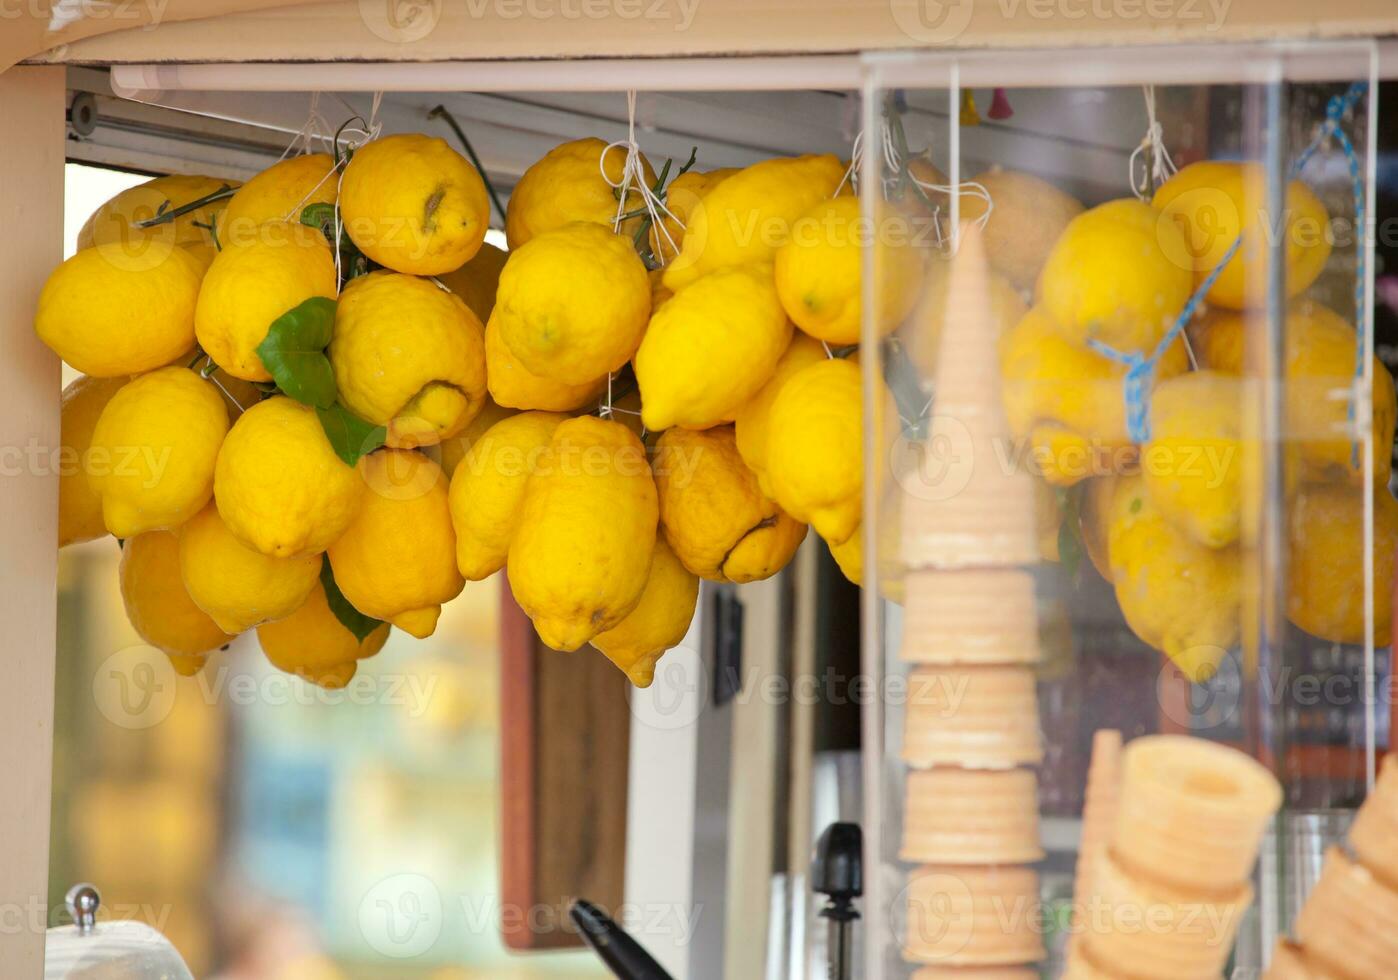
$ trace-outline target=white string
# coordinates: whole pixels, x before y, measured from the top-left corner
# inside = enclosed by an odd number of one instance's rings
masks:
[[[374,94],[371,104],[370,115],[365,128],[345,127],[340,134],[355,133],[360,138],[347,141],[346,146],[347,153],[377,138],[382,131],[383,126],[378,117],[384,93],[380,91]],[[343,281],[342,266],[341,242],[343,231],[342,214],[338,203],[343,181],[345,168],[340,168],[338,172],[336,202],[334,209],[334,252],[337,282]],[[335,150],[338,156],[338,144]]]
[[[669,218],[683,229],[684,223],[672,213],[646,181],[642,155],[636,139],[635,124],[637,95],[634,89],[627,92],[628,112],[628,138],[608,144],[599,156],[599,168],[605,181],[620,192],[613,228],[618,234],[628,207],[628,199],[632,192],[639,194],[655,231],[677,255],[679,249],[663,220],[662,215]],[[607,156],[615,148],[625,148],[626,156],[620,180],[614,181],[607,172],[606,163]],[[665,249],[662,245],[658,259],[662,265],[666,262]]]
[[[316,141],[328,143],[333,142],[333,128],[320,109],[321,92],[311,92],[307,117],[302,127],[293,137],[279,158],[279,162],[292,155],[301,155],[313,152],[312,147]]]
[[[1163,139],[1163,127],[1157,119],[1155,89],[1154,85],[1143,85],[1143,92],[1148,122],[1147,131],[1128,159],[1128,179],[1133,193],[1139,200],[1146,201],[1152,196],[1154,188],[1164,183],[1177,172],[1177,168],[1169,154]],[[1151,151],[1151,162],[1149,167],[1142,166],[1141,180],[1137,181],[1137,162],[1146,149]]]

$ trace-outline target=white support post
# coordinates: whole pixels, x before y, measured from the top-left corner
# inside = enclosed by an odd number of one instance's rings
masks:
[[[6,980],[41,980],[43,975],[48,873],[55,663],[57,555],[57,469],[52,463],[59,441],[60,364],[35,336],[32,326],[36,298],[47,275],[62,260],[65,69],[60,66],[14,68],[0,75],[0,112],[7,134],[0,184],[0,225],[9,231],[0,240],[0,321],[6,355],[0,359],[0,582],[0,622],[5,623],[4,682],[0,687],[0,953]]]

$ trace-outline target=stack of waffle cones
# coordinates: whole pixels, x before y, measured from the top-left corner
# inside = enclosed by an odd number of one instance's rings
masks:
[[[1076,911],[1076,929],[1065,977],[1129,980],[1210,980],[1221,976],[1242,917],[1252,899],[1250,877],[1264,831],[1281,802],[1281,788],[1269,771],[1238,751],[1186,736],[1154,736],[1136,740],[1124,750],[1109,842],[1105,849],[1085,839],[1081,857],[1088,888]]]
[[[1349,835],[1349,853],[1338,847],[1329,849],[1320,879],[1294,922],[1294,943],[1283,942],[1275,952],[1266,980],[1328,980],[1333,977],[1357,980],[1377,980],[1398,975],[1398,832],[1398,755],[1385,758],[1377,783],[1357,815]]]
[[[997,354],[998,322],[991,313],[989,271],[978,231],[968,226],[951,270],[935,378],[935,405],[925,457],[940,462],[935,481],[902,482],[902,560],[906,570],[905,625],[901,658],[913,665],[906,704],[903,758],[909,767],[901,858],[915,865],[906,888],[904,958],[923,965],[916,980],[1029,980],[1044,955],[1037,872],[1032,865],[1041,859],[1036,778],[1031,768],[1043,758],[1034,670],[1040,655],[1033,575],[1022,567],[1038,560],[1032,477],[1016,469],[1001,405]]]

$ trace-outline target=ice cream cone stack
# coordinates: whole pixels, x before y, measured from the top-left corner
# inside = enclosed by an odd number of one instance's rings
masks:
[[[1349,835],[1349,852],[1334,846],[1327,853],[1321,876],[1293,924],[1294,942],[1284,941],[1276,948],[1266,980],[1368,980],[1393,976],[1398,968],[1398,844],[1393,836],[1398,826],[1398,757],[1391,755],[1384,760],[1376,784],[1357,815]]]
[[[1091,896],[1097,863],[1105,857],[1115,823],[1120,791],[1122,738],[1119,731],[1104,728],[1094,734],[1087,776],[1081,825],[1081,836],[1076,864],[1073,914],[1075,924],[1082,925],[1080,918]],[[1074,935],[1070,933],[1069,944],[1073,944]]]
[[[1243,753],[1205,740],[1181,736],[1151,736],[1135,740],[1121,752],[1119,785],[1110,774],[1116,740],[1101,732],[1095,742],[1076,892],[1074,940],[1069,951],[1068,977],[1106,976],[1136,980],[1208,980],[1221,976],[1242,918],[1252,900],[1251,874],[1265,828],[1281,803],[1281,788],[1269,771]],[[1105,849],[1098,842],[1104,813],[1115,805]]]
[[[912,663],[938,665],[969,664],[1034,664],[1040,660],[1040,651],[1034,578],[1022,568],[992,568],[949,571],[927,569],[909,572],[905,581],[905,612],[902,660]]]
[[[1038,924],[1038,876],[1033,869],[1025,867],[951,867],[923,866],[912,872],[907,889],[907,924],[904,947],[905,958],[914,963],[928,963],[944,967],[990,966],[1015,966],[1037,962],[1045,955]]]

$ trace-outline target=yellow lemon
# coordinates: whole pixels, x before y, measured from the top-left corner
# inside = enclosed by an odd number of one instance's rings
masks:
[[[536,375],[578,386],[620,369],[638,348],[650,314],[650,285],[645,268],[630,242],[597,223],[576,222],[536,236],[512,253],[501,275],[494,314],[503,343],[526,369]]]
[[[141,533],[126,540],[123,547],[119,573],[120,589],[128,618],[139,637],[173,657],[204,658],[210,652],[230,643],[234,637],[224,632],[190,597],[183,582],[179,556],[179,537],[176,531],[160,530]]]
[[[826,359],[828,355],[820,342],[802,332],[796,332],[778,362],[770,378],[758,391],[733,413],[737,448],[743,460],[756,476],[763,493],[770,497],[771,493],[766,474],[768,423],[772,404],[788,380],[804,367]]]
[[[522,365],[501,339],[497,316],[493,314],[485,330],[485,350],[488,388],[492,399],[501,406],[522,410],[573,411],[595,403],[606,390],[607,377],[603,376],[588,383],[571,385],[533,374]]]
[[[422,278],[384,271],[354,278],[346,286],[336,310],[334,335],[328,350],[341,400],[349,409],[371,423],[388,427],[388,445],[403,448],[434,444],[463,430],[480,411],[486,397],[486,368],[483,327],[459,298]]]
[[[677,425],[689,428],[705,428],[727,420],[768,381],[791,340],[792,328],[777,296],[770,265],[760,264],[718,270],[681,289],[654,314],[633,363],[640,391],[646,428],[659,431]]]
[[[864,555],[862,525],[843,543],[835,545],[827,544],[830,554],[848,581],[857,586],[863,587]]]
[[[761,161],[733,174],[704,194],[693,208],[679,255],[665,269],[664,284],[675,292],[714,270],[736,265],[771,261],[776,250],[787,241],[792,223],[816,203],[832,196],[843,178],[845,167],[834,155],[812,155],[793,158],[778,158]]]
[[[1243,454],[1243,386],[1236,377],[1206,370],[1187,373],[1160,383],[1151,397],[1151,438],[1141,450],[1141,469],[1147,491],[1156,507],[1196,542],[1216,549],[1237,542],[1241,529]]]
[[[215,387],[194,372],[180,367],[167,367],[134,378],[111,397],[95,426],[88,455],[87,472],[91,491],[101,498],[104,524],[119,539],[145,531],[178,526],[196,514],[212,497],[215,462],[229,425],[226,409]]]
[[[269,662],[282,671],[298,675],[309,682],[328,688],[343,688],[356,673],[356,661],[377,654],[386,642],[391,627],[386,623],[379,625],[361,641],[337,618],[329,605],[323,585],[318,581],[300,607],[289,616],[257,627],[258,641]]]
[[[507,205],[506,230],[509,249],[517,249],[534,237],[577,221],[593,222],[611,229],[618,212],[618,196],[612,185],[621,183],[627,150],[614,146],[605,156],[605,179],[602,168],[605,141],[590,137],[559,144],[526,170],[512,191]],[[631,212],[643,206],[640,192],[628,188],[627,201],[621,212]],[[640,219],[632,218],[622,225],[621,234],[630,242]],[[642,162],[647,186],[654,186],[655,174],[643,155]]]
[[[1083,211],[1083,204],[1050,183],[1027,173],[994,167],[972,178],[972,182],[981,185],[991,197],[989,217],[985,221],[983,235],[986,255],[993,269],[1020,290],[1032,289],[1050,252],[1070,221]],[[963,222],[980,220],[988,205],[984,198],[974,194],[962,194],[959,218]]]
[[[1239,640],[1242,593],[1241,559],[1237,547],[1216,549],[1199,544],[1178,529],[1151,500],[1140,476],[1117,477],[1110,504],[1107,551],[1118,603],[1129,626],[1141,640],[1166,654],[1186,676],[1197,683],[1212,677],[1225,653]]]
[[[655,543],[650,569],[640,601],[633,610],[614,627],[593,637],[591,644],[622,670],[636,687],[648,688],[653,681],[656,664],[664,653],[681,642],[687,633],[696,607],[699,588],[698,578],[684,567],[671,550],[662,536]]]
[[[1362,481],[1362,456],[1354,456],[1348,396],[1354,382],[1357,336],[1351,324],[1327,307],[1307,299],[1293,303],[1286,319],[1285,358],[1285,435],[1299,452],[1306,479],[1317,482],[1344,480],[1357,485]],[[1239,376],[1245,372],[1244,352],[1247,324],[1244,314],[1217,309],[1196,323],[1190,334],[1200,366]],[[1390,448],[1393,444],[1398,405],[1393,377],[1377,356],[1372,359],[1372,428],[1374,443],[1374,484],[1387,485],[1392,469]],[[1266,328],[1260,320],[1254,326],[1260,342]]]
[[[496,423],[517,413],[516,409],[500,406],[491,399],[487,398],[480,412],[461,433],[443,440],[438,446],[439,463],[448,479],[452,477],[458,465],[478,439]]]
[[[335,260],[323,237],[316,230],[298,223],[268,222],[241,242],[230,242],[214,260],[206,274],[195,314],[195,329],[199,344],[220,368],[237,378],[261,382],[273,380],[255,350],[267,336],[273,321],[312,297],[336,298]]]
[[[246,546],[226,527],[215,506],[209,505],[179,529],[179,558],[184,583],[192,601],[226,632],[236,634],[260,624],[284,618],[299,608],[319,581],[322,559],[320,555],[301,558],[280,558],[267,555]]]
[[[98,245],[109,262],[131,268],[146,267],[160,263],[171,246],[179,246],[190,253],[205,268],[216,254],[215,229],[222,230],[221,216],[229,198],[224,197],[168,221],[142,228],[140,223],[218,193],[236,188],[239,182],[204,176],[169,175],[156,178],[122,191],[99,207],[86,221],[77,235],[76,246],[79,250]]]
[[[474,257],[457,269],[439,276],[439,280],[466,303],[482,324],[488,322],[495,305],[499,279],[508,258],[509,253],[485,241]]]
[[[567,417],[561,414],[530,411],[508,417],[483,434],[473,445],[451,479],[449,502],[456,537],[457,564],[463,576],[472,582],[483,579],[504,567],[527,482],[542,455],[546,454],[556,428]]]
[[[203,271],[198,261],[184,249],[171,248],[159,262],[134,268],[111,262],[97,246],[78,251],[51,273],[40,294],[34,325],[37,336],[78,372],[97,377],[113,377],[145,372],[168,364],[194,347],[195,312]]]
[[[1090,476],[1120,471],[1136,461],[1127,422],[1124,385],[1128,367],[1101,354],[1066,340],[1041,307],[1034,307],[1001,340],[999,352],[1003,402],[1010,429],[1016,439],[1029,443],[1035,470],[1055,486],[1070,486]],[[1162,357],[1154,378],[1172,378],[1188,369],[1187,354],[1181,342],[1174,343]]]
[[[126,378],[104,379],[81,376],[63,390],[61,405],[61,450],[59,474],[59,546],[95,539],[108,534],[103,520],[101,498],[92,490],[87,475],[89,450],[96,424],[108,402],[126,383]]]
[[[621,423],[585,416],[560,423],[527,484],[507,562],[508,579],[515,599],[532,620],[542,641],[552,648],[569,652],[618,625],[638,604],[646,584],[658,525],[657,493],[641,442]]]
[[[260,172],[240,188],[228,202],[218,226],[220,241],[225,245],[243,243],[255,236],[259,227],[265,223],[275,221],[299,222],[304,208],[314,204],[335,204],[339,182],[333,158],[328,154],[316,153],[296,156],[283,160]]]
[[[768,421],[767,474],[776,500],[793,518],[810,524],[828,542],[841,545],[853,535],[861,521],[863,479],[861,382],[859,365],[848,360],[828,359],[806,367],[787,380],[772,405]]]
[[[1086,552],[1093,566],[1103,579],[1111,582],[1112,576],[1109,553],[1109,533],[1111,513],[1111,502],[1115,493],[1116,475],[1105,475],[1083,482],[1078,501],[1078,529]]]
[[[865,247],[874,248],[879,301],[876,330],[882,337],[902,323],[916,302],[924,264],[905,223],[884,214],[872,229],[862,219],[858,197],[843,196],[819,202],[792,223],[789,240],[775,252],[774,267],[776,289],[786,312],[797,326],[817,339],[843,346],[859,342],[862,317],[862,264]]]
[[[1205,296],[1211,304],[1237,310],[1265,305],[1271,237],[1281,231],[1285,236],[1286,288],[1288,297],[1300,294],[1316,280],[1329,257],[1332,246],[1328,211],[1302,180],[1292,180],[1287,186],[1284,223],[1267,215],[1265,170],[1260,164],[1201,160],[1182,169],[1157,190],[1152,203],[1161,213],[1160,222],[1179,228],[1184,236],[1170,257],[1193,273],[1195,283],[1200,285],[1222,260],[1241,234],[1243,242]]]
[[[219,512],[229,530],[244,544],[271,556],[302,557],[321,553],[347,528],[359,504],[363,486],[355,470],[343,462],[331,447],[314,409],[280,395],[261,402],[242,414],[225,437],[215,468],[214,494]]]
[[[1364,489],[1349,486],[1304,485],[1290,504],[1288,519],[1289,562],[1287,615],[1291,622],[1312,635],[1334,643],[1360,644],[1365,640],[1365,604]],[[1398,544],[1398,504],[1385,487],[1374,487],[1373,492],[1373,534],[1372,555],[1374,602],[1374,646],[1383,647],[1390,645],[1395,548]]]
[[[709,172],[688,171],[676,177],[666,186],[664,197],[665,211],[661,213],[660,227],[651,227],[650,242],[653,254],[664,261],[668,261],[677,255],[682,246],[685,229],[699,201],[706,193],[731,176],[739,172],[738,168],[719,168]]]
[[[928,262],[922,295],[917,304],[915,314],[900,336],[911,362],[917,369],[922,379],[929,381],[934,378],[943,330],[948,317],[962,312],[949,308],[949,291],[955,259],[945,257],[938,253]],[[989,286],[988,299],[991,317],[995,328],[1002,336],[1016,326],[1029,310],[1020,292],[1007,278],[991,270],[988,275]]]
[[[1038,288],[1042,304],[1067,338],[1080,346],[1093,339],[1122,352],[1150,353],[1178,318],[1194,287],[1191,268],[1176,261],[1184,246],[1184,233],[1149,205],[1133,199],[1121,199],[1095,207],[1072,219],[1051,251],[1042,270]]]
[[[419,453],[387,448],[362,458],[358,466],[367,489],[353,523],[327,551],[339,588],[353,606],[366,615],[388,621],[416,637],[424,638],[434,633],[442,604],[457,596],[465,584],[457,568],[446,478],[436,463]]]
[[[790,517],[760,491],[755,475],[746,467],[738,451],[732,426],[720,426],[699,432],[676,428],[663,432],[656,445],[654,468],[663,534],[686,569],[705,579],[743,583],[771,577],[788,563],[806,534],[806,527]]]
[[[427,276],[456,270],[476,255],[488,227],[490,200],[479,172],[442,139],[418,134],[397,134],[372,141],[357,150],[343,171],[339,201],[345,230],[357,247],[372,260],[396,272]]]

